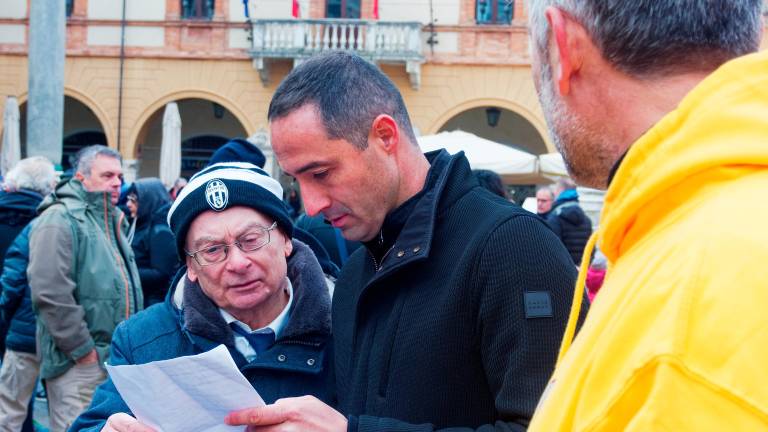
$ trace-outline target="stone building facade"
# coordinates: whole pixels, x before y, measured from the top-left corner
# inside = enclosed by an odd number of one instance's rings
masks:
[[[400,88],[418,133],[425,135],[458,128],[538,155],[555,150],[548,138],[530,74],[526,28],[526,9],[524,0],[297,0],[299,11],[295,18],[293,0],[122,0],[67,0],[64,145],[65,157],[85,145],[100,142],[119,150],[126,160],[127,178],[158,175],[163,109],[169,102],[177,102],[182,120],[183,174],[188,175],[202,165],[213,150],[229,137],[265,135],[267,106],[277,84],[310,49],[321,50],[333,46],[356,50],[363,47]],[[0,13],[0,94],[17,96],[24,120],[24,105],[28,90],[27,60],[30,0],[4,0]],[[489,115],[494,111],[500,115],[498,124],[491,127]],[[22,125],[22,149],[26,134]],[[345,21],[330,21],[341,16]]]

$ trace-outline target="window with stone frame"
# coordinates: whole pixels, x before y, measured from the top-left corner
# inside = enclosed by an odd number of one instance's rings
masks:
[[[203,20],[209,20],[213,18],[214,12],[214,0],[181,0],[181,15],[182,19]]]
[[[326,18],[336,18],[359,19],[361,16],[361,9],[360,0],[327,0],[326,5]]]
[[[476,0],[476,20],[477,24],[489,24],[502,25],[509,24],[512,22],[514,11],[514,0]]]

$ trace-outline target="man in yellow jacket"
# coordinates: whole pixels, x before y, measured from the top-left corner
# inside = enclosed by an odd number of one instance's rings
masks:
[[[768,430],[768,154],[768,52],[757,53],[764,25],[760,18],[762,0],[689,0],[663,1],[533,0],[530,5],[532,58],[535,80],[547,122],[572,176],[581,184],[608,189],[599,228],[584,253],[586,258],[597,241],[609,261],[607,278],[573,344],[574,323],[569,324],[561,349],[560,360],[529,428],[534,431],[714,430],[745,431]],[[582,289],[588,259],[584,259],[578,289]]]

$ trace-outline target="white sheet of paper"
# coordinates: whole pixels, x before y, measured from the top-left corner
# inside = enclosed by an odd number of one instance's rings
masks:
[[[243,426],[233,427],[224,424],[224,418],[230,411],[265,405],[261,397],[241,373],[224,344],[202,354],[137,365],[106,366],[110,376],[120,394],[139,421],[162,432],[232,432],[245,430]]]

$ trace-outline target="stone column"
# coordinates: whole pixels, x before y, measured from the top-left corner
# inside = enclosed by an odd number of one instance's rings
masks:
[[[27,156],[44,156],[57,164],[61,164],[62,152],[64,96],[64,71],[66,40],[65,26],[66,20],[64,1],[31,0],[29,16],[29,94],[27,105]]]

